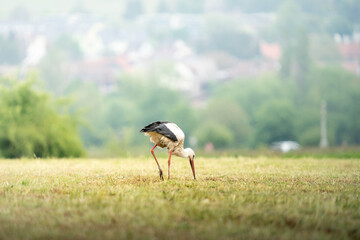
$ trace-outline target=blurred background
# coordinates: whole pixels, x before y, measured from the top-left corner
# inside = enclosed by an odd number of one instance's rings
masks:
[[[173,121],[183,129],[186,135],[185,145],[201,153],[279,150],[285,152],[301,148],[310,152],[319,149],[359,149],[360,136],[360,0],[332,0],[314,1],[268,0],[264,1],[244,0],[90,0],[86,1],[20,0],[0,1],[0,157],[106,157],[127,156],[148,153],[150,145],[148,138],[138,132],[144,125],[157,120]]]

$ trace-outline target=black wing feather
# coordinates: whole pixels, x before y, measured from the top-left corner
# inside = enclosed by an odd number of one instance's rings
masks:
[[[141,128],[140,132],[150,132],[155,128],[163,124],[168,123],[170,122],[167,121],[158,121],[154,122],[146,126],[142,129]]]
[[[157,121],[145,126],[142,130],[141,128],[140,132],[155,132],[160,134],[168,138],[173,141],[178,141],[177,138],[173,132],[168,128],[167,128],[165,124],[170,122],[166,121]]]

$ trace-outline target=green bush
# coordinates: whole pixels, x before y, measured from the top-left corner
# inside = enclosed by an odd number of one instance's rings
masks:
[[[8,158],[29,157],[79,157],[84,155],[82,143],[77,132],[77,125],[75,119],[70,115],[65,113],[59,114],[57,110],[58,104],[46,93],[36,90],[34,86],[34,81],[30,80],[26,80],[22,82],[17,82],[12,79],[2,79],[0,82],[0,154],[4,157]]]
[[[199,142],[199,146],[203,146],[208,143],[212,143],[213,144],[215,148],[224,148],[229,147],[232,142],[234,138],[232,132],[224,125],[219,124],[215,122],[207,122],[207,123],[199,128],[197,135]]]
[[[295,140],[294,125],[294,121],[295,111],[293,106],[289,103],[277,100],[273,100],[263,104],[258,111],[255,117],[256,129],[256,140],[260,143],[264,143],[269,144],[274,141]]]
[[[231,130],[231,134],[233,135],[233,140],[230,147],[237,147],[241,146],[243,147],[248,145],[247,142],[250,136],[251,132],[248,117],[244,110],[237,104],[233,101],[231,101],[224,99],[218,99],[215,101],[210,101],[206,110],[205,115],[205,119],[211,119],[212,121],[222,125]]]
[[[320,128],[318,127],[311,127],[313,128],[308,128],[303,131],[304,132],[299,133],[299,141],[301,145],[306,146],[316,146],[319,144],[320,140]]]

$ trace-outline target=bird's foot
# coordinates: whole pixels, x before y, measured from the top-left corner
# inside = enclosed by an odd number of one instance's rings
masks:
[[[160,168],[159,173],[160,171],[160,179],[163,180],[164,180],[163,173],[163,172]]]

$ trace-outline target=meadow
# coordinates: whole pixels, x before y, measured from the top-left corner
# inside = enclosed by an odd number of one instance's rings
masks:
[[[167,158],[159,158],[165,175],[165,181],[160,180],[155,162],[150,155],[146,157],[113,159],[52,159],[44,160],[34,159],[0,160],[0,239],[181,239],[360,239],[360,159],[332,159],[261,157],[239,157],[195,158],[197,180],[193,181],[189,161],[173,157],[171,169],[172,180],[167,180]]]

